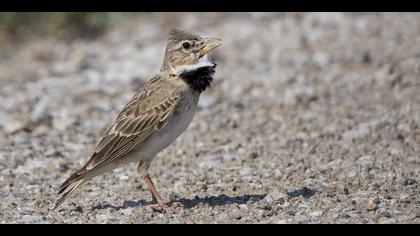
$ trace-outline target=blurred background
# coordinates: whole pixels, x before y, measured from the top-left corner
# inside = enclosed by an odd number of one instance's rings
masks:
[[[93,39],[99,36],[117,24],[122,20],[127,20],[141,14],[148,14],[146,13],[121,13],[99,12],[84,12],[80,13],[76,12],[51,12],[47,13],[27,12],[2,12],[0,15],[0,23],[2,32],[2,36],[9,40],[18,38],[21,39],[28,37],[30,35],[35,36],[52,35],[64,37],[83,38],[89,38]]]
[[[181,198],[188,205],[187,214],[173,215],[171,219],[157,216],[134,207],[123,212],[100,210],[91,215],[76,211],[79,221],[114,222],[132,222],[131,211],[147,222],[165,222],[169,220],[180,222],[299,222],[384,223],[419,222],[420,126],[420,15],[416,13],[0,13],[0,193],[2,197],[0,218],[6,222],[64,222],[68,211],[45,217],[41,214],[55,198],[56,187],[88,159],[103,125],[112,120],[129,98],[160,68],[169,31],[174,28],[222,38],[224,44],[211,55],[218,65],[214,83],[211,88],[202,95],[197,113],[188,130],[178,140],[159,155],[152,165],[151,172],[159,189],[169,199]],[[133,166],[96,179],[84,190],[97,189],[99,182],[105,191],[96,191],[96,197],[81,193],[75,202],[84,209],[102,203],[126,204],[127,200],[148,199],[148,192],[136,180],[137,174]],[[215,205],[220,214],[207,214]]]

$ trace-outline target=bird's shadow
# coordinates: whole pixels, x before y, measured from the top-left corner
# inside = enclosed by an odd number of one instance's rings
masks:
[[[245,204],[249,202],[256,202],[260,201],[266,197],[266,194],[249,194],[238,196],[229,196],[222,194],[223,195],[216,196],[196,197],[192,199],[181,198],[179,199],[174,199],[167,203],[171,204],[176,203],[180,203],[184,208],[189,209],[193,208],[198,205],[202,204],[207,205],[211,207],[235,204],[239,205],[241,204]],[[92,208],[92,210],[99,209],[108,209],[110,208],[116,210],[146,206],[151,203],[144,200],[140,200],[136,201],[132,200],[129,200],[124,202],[122,206],[114,206],[110,204],[104,204],[98,205]]]
[[[266,197],[268,195],[264,194],[260,194],[254,195],[256,194],[249,195],[249,194],[238,196],[229,196],[222,194],[223,195],[215,196],[208,196],[200,198],[201,197],[196,196],[195,198],[191,199],[187,199],[183,198],[179,199],[175,199],[170,202],[171,203],[179,202],[180,203],[187,209],[193,208],[198,205],[201,204],[207,205],[211,207],[235,204],[239,205],[241,204],[245,204],[249,202],[256,202],[260,201]]]

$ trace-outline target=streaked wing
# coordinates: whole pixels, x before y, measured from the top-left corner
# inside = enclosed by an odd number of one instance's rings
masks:
[[[180,99],[179,90],[175,88],[165,80],[158,77],[154,77],[136,94],[130,100],[118,116],[114,123],[109,129],[96,148],[92,157],[84,167],[82,171],[90,171],[97,168],[102,167],[123,156],[142,144],[149,136],[163,127],[167,124],[168,118],[172,114]]]

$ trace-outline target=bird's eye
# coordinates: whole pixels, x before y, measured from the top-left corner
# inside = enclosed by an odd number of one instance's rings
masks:
[[[190,49],[191,45],[189,42],[184,42],[182,45],[183,48],[187,50]]]

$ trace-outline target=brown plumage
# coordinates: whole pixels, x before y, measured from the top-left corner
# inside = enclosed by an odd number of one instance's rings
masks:
[[[147,172],[151,162],[157,153],[169,145],[186,129],[192,118],[201,92],[205,90],[211,83],[214,72],[215,64],[206,60],[207,54],[221,44],[219,39],[211,38],[203,38],[198,35],[174,29],[170,34],[170,38],[165,53],[164,61],[160,73],[154,76],[131,98],[101,139],[90,159],[83,167],[74,173],[61,185],[58,193],[62,195],[57,201],[53,209],[57,208],[71,193],[85,182],[99,175],[110,171],[129,162],[139,162],[138,170],[146,182],[151,191],[153,198],[153,202],[162,205],[162,199],[156,190]]]
[[[195,41],[202,39],[202,37],[197,34],[192,33],[176,29],[172,29],[174,30],[171,30],[169,40],[172,42],[178,42],[184,40],[197,40]]]

